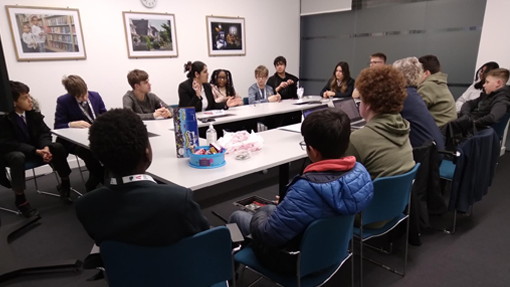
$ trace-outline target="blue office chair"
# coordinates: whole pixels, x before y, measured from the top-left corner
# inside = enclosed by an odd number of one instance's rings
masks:
[[[103,261],[109,286],[114,287],[147,286],[155,287],[162,286],[184,286],[195,287],[212,286],[216,287],[229,285],[225,281],[233,279],[234,270],[233,266],[232,245],[230,233],[227,227],[222,226],[205,231],[183,239],[173,245],[157,247],[140,246],[110,241],[103,242],[100,247],[100,251]]]
[[[507,112],[499,122],[491,126],[499,137],[500,139],[501,150],[500,155],[501,157],[504,153],[506,148],[505,149],[506,139],[506,132],[508,129],[510,122],[510,112]]]
[[[25,170],[31,170],[32,172],[32,178],[28,178],[26,179],[27,181],[33,178],[35,186],[37,192],[41,194],[43,194],[55,196],[61,196],[58,194],[52,193],[41,190],[40,190],[38,185],[37,178],[41,176],[37,176],[35,172],[35,169],[49,164],[45,163],[44,163],[42,159],[37,158],[26,162],[25,165]],[[0,207],[0,211],[1,210],[13,213],[18,215],[22,213],[18,210],[14,210],[6,208]],[[53,169],[50,173],[42,175],[43,176],[50,174],[54,174],[57,182],[59,185],[60,183],[59,179],[55,171]],[[6,173],[10,180],[10,176],[6,169],[5,171]]]
[[[300,251],[293,252],[279,251],[286,253],[291,256],[297,256],[296,275],[284,275],[267,269],[259,263],[251,247],[247,247],[243,249],[235,255],[235,261],[242,264],[247,268],[272,281],[282,286],[320,286],[328,281],[350,257],[353,261],[352,253],[353,247],[349,252],[349,240],[352,245],[352,233],[354,216],[337,216],[329,218],[316,220],[309,225],[305,231],[300,246]],[[352,260],[352,281],[351,283],[354,287],[354,265]],[[250,286],[262,279],[259,279],[250,285]],[[322,271],[317,274],[312,274],[318,271]]]
[[[416,165],[408,172],[401,175],[379,178],[373,181],[374,189],[374,197],[367,207],[362,211],[361,218],[360,227],[354,227],[354,237],[360,239],[360,258],[368,260],[398,275],[405,276],[405,272],[407,264],[408,250],[409,224],[409,219],[407,221],[405,245],[404,266],[402,273],[395,269],[389,269],[382,264],[374,260],[363,257],[363,250],[364,242],[373,238],[379,237],[388,233],[409,217],[410,204],[412,187],[420,163],[416,163]],[[377,229],[369,229],[363,228],[363,225],[382,221],[391,220],[382,227]],[[360,260],[360,287],[362,283],[363,269],[362,260]]]

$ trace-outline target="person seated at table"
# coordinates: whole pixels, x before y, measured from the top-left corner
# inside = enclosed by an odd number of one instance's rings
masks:
[[[15,205],[22,214],[27,217],[39,215],[39,212],[30,205],[25,196],[24,190],[26,189],[25,180],[25,164],[28,162],[38,162],[47,164],[51,164],[52,168],[57,172],[61,180],[61,184],[56,187],[62,200],[67,203],[71,203],[70,194],[71,186],[69,178],[71,171],[67,161],[67,154],[64,148],[60,143],[52,142],[52,138],[50,130],[44,121],[44,116],[40,113],[32,110],[33,105],[29,94],[30,90],[28,86],[20,82],[10,81],[10,86],[14,103],[14,110],[0,120],[0,166],[9,167],[12,188],[15,194]]]
[[[234,97],[239,99],[238,105],[244,105],[241,97],[235,90],[231,73],[229,70],[222,69],[218,69],[213,72],[210,82],[214,98],[216,103],[226,102],[229,97]]]
[[[351,78],[348,63],[344,62],[339,62],[336,66],[331,77],[320,93],[321,97],[326,98],[336,97],[337,98],[347,97],[351,97],[353,93],[355,80]]]
[[[423,71],[422,66],[417,57],[409,57],[398,60],[393,63],[393,67],[400,71],[404,76],[406,80],[407,97],[404,102],[402,111],[400,113],[410,124],[410,132],[409,137],[411,145],[414,148],[420,147],[431,140],[435,140],[438,150],[444,150],[444,140],[442,135],[433,118],[423,100],[417,91],[417,86],[420,78],[422,77]]]
[[[274,92],[280,94],[282,99],[290,99],[297,98],[297,85],[299,78],[293,75],[286,72],[286,67],[287,63],[286,59],[282,56],[277,56],[274,61],[274,65],[277,72],[267,80],[267,85],[271,86]]]
[[[459,113],[462,107],[465,102],[479,98],[482,92],[484,92],[483,87],[485,83],[485,77],[491,70],[499,68],[499,64],[495,62],[487,62],[481,67],[477,70],[474,82],[468,88],[456,101],[456,109]]]
[[[410,126],[409,122],[402,117],[400,113],[403,108],[404,102],[407,96],[405,78],[398,70],[390,66],[379,67],[365,68],[357,79],[355,84],[360,96],[361,103],[358,111],[367,123],[364,127],[352,133],[349,146],[346,155],[356,156],[357,161],[365,166],[373,179],[406,173],[413,168],[415,164],[409,138]]]
[[[318,219],[342,215],[354,215],[366,207],[373,197],[373,185],[369,174],[363,165],[357,162],[353,156],[346,156],[345,152],[348,146],[351,132],[349,118],[343,111],[335,109],[326,109],[319,112],[314,112],[307,116],[302,123],[301,130],[304,140],[300,145],[307,153],[312,163],[304,171],[303,175],[297,175],[288,186],[285,198],[277,205],[267,205],[261,208],[254,214],[243,211],[236,211],[229,217],[229,222],[236,223],[244,236],[251,234],[254,240],[254,251],[263,265],[276,271],[288,273],[295,272],[295,264],[280,264],[278,249],[295,251],[299,249],[301,237],[309,224]]]
[[[203,62],[197,61],[193,62],[189,61],[184,65],[185,72],[187,72],[188,80],[181,83],[178,88],[179,100],[179,107],[194,107],[197,112],[216,109],[226,109],[242,104],[242,99],[237,97],[230,97],[224,102],[216,102],[213,94],[211,85],[207,82],[209,77],[207,66]]]
[[[103,241],[117,241],[136,245],[155,246],[162,246],[172,244],[185,237],[191,236],[209,228],[208,220],[202,215],[199,205],[193,200],[193,192],[189,189],[172,183],[159,185],[146,172],[153,159],[152,150],[148,137],[147,129],[141,119],[133,111],[126,109],[113,109],[100,116],[91,127],[89,131],[90,147],[93,153],[113,175],[110,184],[87,194],[79,198],[76,203],[76,213],[85,230],[99,247]]]
[[[149,81],[148,73],[142,70],[135,69],[129,72],[127,76],[128,83],[133,88],[123,96],[123,107],[131,110],[138,114],[142,120],[149,120],[171,118],[172,114],[167,104],[152,92],[151,94],[151,85]]]
[[[63,78],[62,83],[68,93],[59,97],[57,101],[55,116],[54,129],[75,128],[89,128],[98,116],[106,112],[105,104],[98,92],[89,91],[86,82],[79,76],[73,74]],[[90,150],[72,143],[62,138],[58,137],[56,141],[60,143],[65,147],[66,152],[77,156],[83,160],[89,172],[89,178],[85,184],[86,191],[90,191],[96,188],[99,184],[104,182],[104,169],[97,159],[93,156]]]
[[[427,55],[419,58],[420,64],[422,62],[424,73],[418,87],[418,92],[424,101],[435,120],[436,124],[440,129],[450,121],[457,119],[457,114],[455,105],[455,101],[447,85],[447,74],[442,73],[440,63],[437,57],[433,55]]]
[[[370,58],[369,66],[372,67],[379,67],[385,65],[387,60],[387,56],[383,53],[378,52],[371,55]]]
[[[281,100],[281,96],[278,94],[274,94],[274,91],[272,87],[266,84],[268,77],[269,70],[263,65],[259,65],[255,70],[255,75],[256,83],[249,87],[248,94],[249,104],[253,104],[269,102],[276,102]]]
[[[461,133],[466,135],[473,131],[473,123],[477,130],[486,128],[498,123],[509,110],[510,108],[510,87],[506,85],[509,79],[509,70],[503,68],[499,68],[490,71],[486,76],[483,87],[485,91],[479,98],[468,101],[463,105],[458,119],[451,122],[450,123],[451,128],[454,135]],[[446,129],[441,130],[446,134]]]

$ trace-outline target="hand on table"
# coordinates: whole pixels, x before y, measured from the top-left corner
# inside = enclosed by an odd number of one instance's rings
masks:
[[[330,91],[326,91],[325,93],[324,91],[323,97],[326,98],[334,97],[335,96],[335,92]]]
[[[227,101],[226,103],[228,107],[232,107],[240,105],[244,102],[243,101],[241,98],[235,97],[228,97]]]
[[[84,121],[76,121],[72,122],[68,125],[72,128],[89,128],[91,126],[88,122]]]

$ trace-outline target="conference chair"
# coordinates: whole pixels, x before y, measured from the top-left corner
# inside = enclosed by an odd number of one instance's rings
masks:
[[[30,160],[25,163],[25,170],[31,170],[32,174],[32,178],[27,178],[26,181],[27,181],[33,178],[36,190],[40,194],[50,195],[53,196],[60,197],[60,195],[56,193],[48,192],[39,189],[37,178],[51,174],[55,174],[54,175],[58,184],[60,184],[60,181],[57,175],[56,171],[53,170],[49,173],[42,175],[36,175],[35,170],[36,168],[41,167],[47,165],[51,166],[51,164],[44,163],[41,159],[33,159],[35,160]],[[18,210],[16,210],[0,207],[0,211],[1,210],[13,213],[18,215],[22,213]],[[82,194],[75,190],[76,189],[70,188],[81,197]],[[5,168],[6,175],[10,180],[10,175]]]
[[[510,112],[507,112],[501,120],[497,123],[493,125],[492,126],[492,127],[500,138],[501,145],[501,149],[500,156],[502,156],[505,152],[506,147],[505,147],[508,128],[510,123]]]
[[[227,286],[226,280],[233,280],[234,271],[231,236],[227,227],[221,226],[194,235],[183,239],[176,243],[168,246],[158,247],[140,246],[118,242],[110,241],[103,242],[100,246],[100,253],[103,260],[109,286],[114,287],[147,286],[155,287],[162,286],[180,286],[195,287],[212,286],[216,287]]]
[[[362,211],[360,225],[359,227],[354,227],[354,237],[360,240],[360,286],[362,286],[363,268],[363,258],[390,271],[403,277],[406,271],[408,255],[409,227],[409,220],[407,220],[406,227],[405,249],[403,269],[403,272],[399,272],[396,268],[390,268],[372,259],[363,257],[363,248],[366,241],[387,234],[405,220],[409,218],[409,214],[411,203],[411,191],[417,171],[421,163],[417,163],[409,172],[399,175],[387,177],[379,178],[373,181],[374,189],[374,197],[367,207]],[[376,229],[369,229],[362,227],[366,224],[389,220],[383,227]]]
[[[331,279],[334,275],[347,260],[351,257],[351,283],[354,287],[354,266],[352,252],[353,248],[352,243],[352,235],[354,216],[338,216],[314,221],[307,227],[301,241],[299,251],[290,252],[279,250],[288,256],[296,258],[296,274],[292,275],[285,275],[269,270],[260,264],[256,257],[252,248],[248,246],[235,254],[235,261],[244,265],[243,270],[247,268],[262,276],[248,286],[254,285],[264,277],[276,283],[281,286],[295,286],[299,287],[312,286],[321,286]],[[349,252],[349,241],[351,241],[351,247]]]
[[[441,151],[441,153],[450,155],[442,161],[440,168],[440,177],[449,183],[450,197],[448,205],[448,209],[453,212],[453,223],[450,230],[444,229],[443,231],[448,234],[454,234],[456,231],[457,215],[458,211],[469,216],[473,215],[473,206],[475,202],[480,201],[487,192],[490,185],[491,185],[499,155],[499,138],[494,129],[490,128],[480,131],[476,134],[459,145],[455,152],[447,152]]]

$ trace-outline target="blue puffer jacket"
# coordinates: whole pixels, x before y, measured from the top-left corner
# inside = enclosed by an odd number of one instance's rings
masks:
[[[284,199],[278,206],[270,205],[263,207],[253,216],[250,225],[253,238],[259,243],[268,247],[282,248],[291,240],[304,232],[307,227],[315,220],[340,215],[353,215],[359,212],[368,205],[373,196],[373,187],[370,175],[362,164],[356,162],[353,156],[335,160],[325,160],[309,165],[302,176],[296,176],[288,186],[288,190]]]

